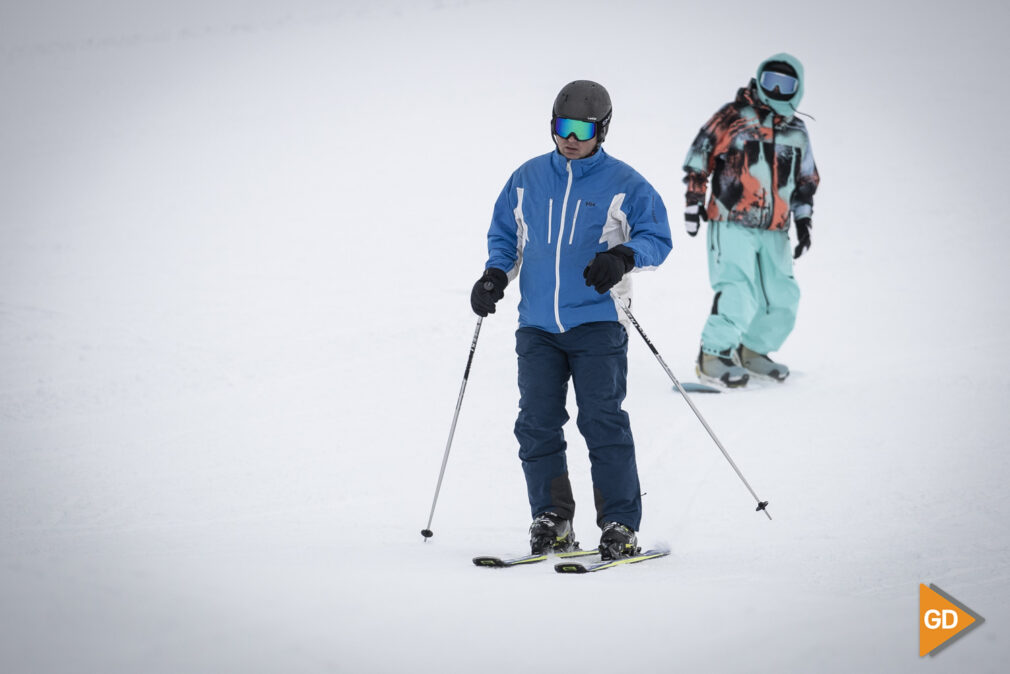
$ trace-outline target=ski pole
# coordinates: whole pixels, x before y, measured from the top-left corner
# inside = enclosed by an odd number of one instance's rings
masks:
[[[635,327],[670,378],[680,393],[682,397],[689,405],[710,436],[745,486],[758,503],[756,511],[763,511],[770,521],[772,518],[767,508],[769,501],[761,501],[731,457],[693,402],[687,392],[665,362],[634,316],[618,295],[611,290],[611,295]]]
[[[462,381],[448,438],[443,457],[427,525],[421,532],[425,542],[434,535],[430,528],[443,479],[456,426],[462,403],[463,398],[481,327],[483,317],[478,317]]]

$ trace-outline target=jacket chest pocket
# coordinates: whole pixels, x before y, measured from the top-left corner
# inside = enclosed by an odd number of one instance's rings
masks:
[[[588,207],[582,199],[570,199],[567,205],[562,201],[551,198],[546,203],[544,211],[539,217],[538,236],[542,243],[553,248],[559,244],[567,246],[578,245],[579,240],[587,235],[585,228],[587,224],[592,225],[586,219],[587,211],[592,218],[594,209]]]

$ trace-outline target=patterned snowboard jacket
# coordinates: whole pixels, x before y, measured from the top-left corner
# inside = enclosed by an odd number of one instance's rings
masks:
[[[707,219],[732,222],[747,227],[771,230],[788,229],[790,212],[796,219],[811,216],[814,194],[820,181],[804,122],[794,116],[788,118],[778,115],[759,101],[755,93],[756,83],[753,79],[748,87],[739,89],[736,100],[722,107],[698,133],[684,162],[687,205],[703,204],[709,177],[712,181],[712,195],[706,209]]]

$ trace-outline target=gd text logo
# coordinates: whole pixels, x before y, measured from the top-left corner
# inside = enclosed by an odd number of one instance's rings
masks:
[[[932,656],[984,622],[984,618],[933,584],[928,587],[920,583],[919,631],[920,635],[920,657],[928,654]]]

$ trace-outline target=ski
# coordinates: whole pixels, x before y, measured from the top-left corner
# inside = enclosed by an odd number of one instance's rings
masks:
[[[474,565],[483,567],[500,568],[505,568],[515,566],[526,565],[546,561],[552,556],[565,559],[570,558],[588,557],[600,554],[598,549],[591,550],[578,550],[567,552],[533,555],[533,554],[512,558],[506,558],[491,556],[482,556],[474,557],[472,561]]]
[[[600,571],[622,565],[637,563],[666,556],[670,554],[670,550],[651,550],[632,556],[619,558],[612,560],[604,560],[588,565],[584,565],[578,562],[562,562],[555,565],[555,571],[559,573],[581,574]]]

